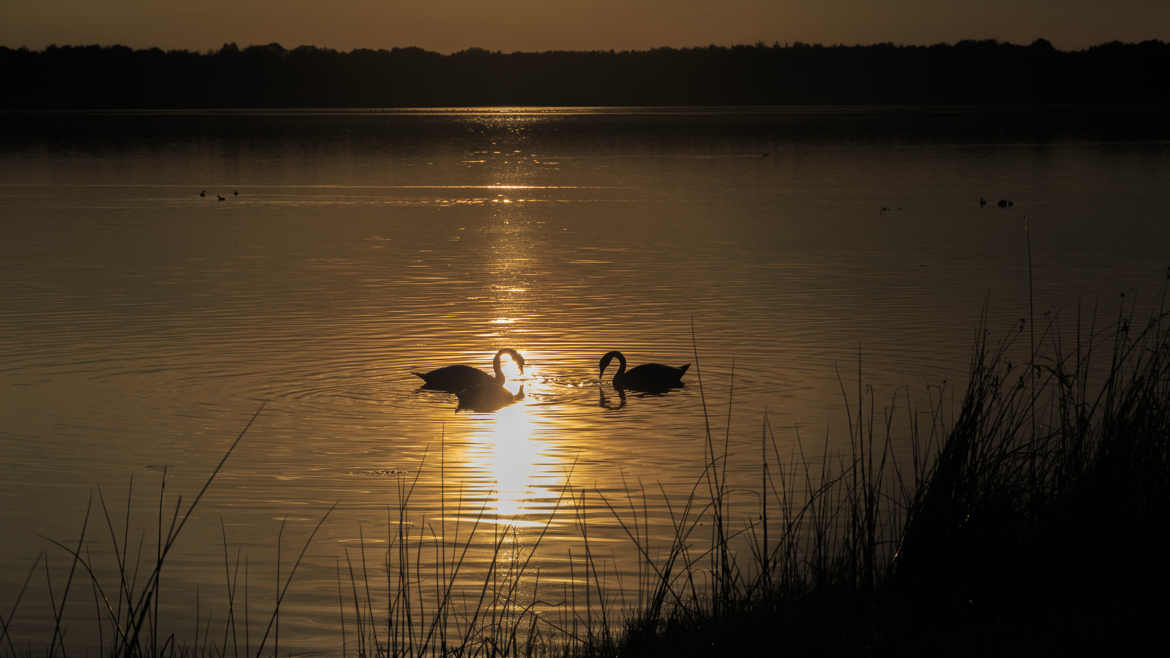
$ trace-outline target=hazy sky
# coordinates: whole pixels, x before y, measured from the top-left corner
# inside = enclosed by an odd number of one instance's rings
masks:
[[[474,46],[493,50],[618,49],[768,42],[931,44],[969,38],[992,38],[1025,44],[1043,36],[1062,49],[1075,49],[1107,41],[1170,40],[1170,0],[885,0],[430,0],[4,0],[0,13],[0,46],[42,48],[49,44],[103,44],[207,50],[232,40],[242,46],[278,42],[288,48],[309,44],[339,49],[415,46],[446,53]]]

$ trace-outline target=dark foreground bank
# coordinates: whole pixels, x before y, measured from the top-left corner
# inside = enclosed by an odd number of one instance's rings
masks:
[[[854,410],[852,460],[841,469],[804,472],[815,494],[793,506],[783,522],[787,531],[767,546],[757,531],[749,561],[712,560],[713,594],[704,598],[674,598],[674,605],[650,606],[613,644],[602,643],[589,655],[1001,656],[1110,654],[1143,651],[1160,637],[1170,577],[1164,526],[1170,515],[1170,326],[1163,311],[1138,323],[1124,305],[1109,328],[1020,325],[1017,335],[996,343],[985,332],[974,350],[969,380],[953,419],[948,420],[944,392],[924,417],[895,403],[883,409],[868,403]],[[911,470],[893,468],[890,450],[899,414],[908,420],[915,447]],[[719,555],[727,546],[722,533],[710,550]],[[663,584],[666,601],[676,596],[674,588]],[[1022,351],[1027,361],[1011,362]]]

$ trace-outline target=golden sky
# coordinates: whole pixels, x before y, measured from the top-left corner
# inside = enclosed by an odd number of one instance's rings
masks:
[[[233,41],[241,46],[277,42],[287,47],[313,45],[341,50],[411,46],[447,53],[471,47],[507,51],[630,49],[767,42],[926,44],[992,38],[1023,44],[1044,36],[1060,49],[1075,49],[1107,41],[1170,40],[1170,0],[990,0],[962,2],[947,0],[229,0],[4,0],[0,15],[0,45],[39,49],[50,44],[122,44],[131,46],[208,50]]]

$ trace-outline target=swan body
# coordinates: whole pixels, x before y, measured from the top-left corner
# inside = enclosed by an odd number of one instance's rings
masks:
[[[654,363],[643,364],[626,371],[627,361],[623,354],[619,351],[610,351],[603,356],[599,363],[600,370],[599,377],[603,375],[612,359],[617,358],[619,362],[619,368],[612,380],[613,386],[618,390],[626,389],[645,392],[661,392],[669,389],[683,386],[681,379],[691,364],[686,364],[680,367],[675,367]]]
[[[491,383],[474,386],[460,390],[457,394],[458,402],[456,413],[465,410],[488,413],[493,412],[524,398],[524,390],[522,385],[515,395],[501,385],[491,382]]]
[[[513,358],[523,374],[525,362],[523,356],[513,349],[505,348],[498,351],[493,360],[494,377],[478,369],[464,365],[454,365],[442,367],[426,373],[412,373],[424,380],[423,389],[443,390],[452,393],[457,393],[462,390],[470,388],[491,385],[503,386],[505,379],[501,366],[501,357],[506,354]]]

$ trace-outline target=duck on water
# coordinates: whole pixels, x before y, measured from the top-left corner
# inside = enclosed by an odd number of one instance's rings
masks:
[[[515,361],[523,374],[525,361],[522,355],[514,349],[505,348],[498,351],[493,360],[494,377],[478,369],[465,365],[452,365],[439,368],[426,373],[412,372],[425,381],[422,389],[440,390],[458,394],[462,391],[481,387],[496,386],[502,388],[505,378],[501,365],[501,357],[506,354]],[[489,395],[482,392],[478,395]]]
[[[689,367],[689,363],[679,367],[675,367],[654,363],[642,364],[627,371],[627,360],[620,351],[610,351],[603,356],[599,363],[599,377],[603,376],[607,367],[615,357],[619,360],[619,368],[612,380],[614,388],[620,390],[625,389],[643,392],[657,393],[684,386],[681,379]]]

